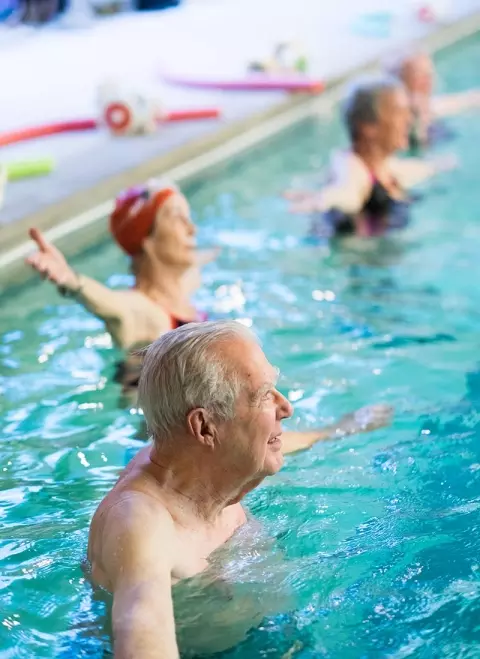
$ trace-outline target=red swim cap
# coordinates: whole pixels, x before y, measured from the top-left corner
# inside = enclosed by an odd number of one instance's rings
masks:
[[[149,235],[154,225],[157,212],[169,197],[179,192],[173,188],[164,188],[152,193],[145,187],[130,188],[121,194],[116,200],[116,206],[110,217],[110,230],[115,240],[126,253],[132,256],[141,251],[143,242]]]

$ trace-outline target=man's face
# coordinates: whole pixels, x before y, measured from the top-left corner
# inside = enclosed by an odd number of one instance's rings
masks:
[[[219,443],[223,454],[231,468],[247,481],[275,474],[283,464],[281,433],[281,421],[294,413],[291,404],[276,388],[278,372],[268,361],[260,347],[253,340],[237,339],[223,346],[223,357],[228,359],[243,385],[237,400],[234,419],[222,425]]]
[[[411,121],[411,113],[407,95],[403,88],[399,88],[383,93],[378,102],[378,118],[373,131],[374,138],[386,154],[392,154],[399,150],[405,150],[408,146],[408,141],[409,129]]]

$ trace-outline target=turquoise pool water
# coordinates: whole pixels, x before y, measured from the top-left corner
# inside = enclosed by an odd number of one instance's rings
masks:
[[[370,402],[387,402],[396,408],[393,427],[321,446],[288,460],[284,470],[248,498],[248,507],[260,524],[245,543],[241,536],[227,549],[222,568],[228,594],[190,583],[178,595],[179,616],[188,638],[189,601],[228,630],[230,615],[238,619],[252,606],[260,619],[245,640],[219,656],[226,659],[276,658],[480,657],[480,371],[479,361],[480,286],[480,188],[478,176],[480,132],[479,114],[471,113],[449,120],[457,137],[437,150],[459,154],[460,168],[425,186],[425,196],[415,207],[413,224],[404,234],[367,244],[353,241],[333,247],[308,241],[309,218],[290,216],[279,194],[284,188],[317,180],[330,148],[341,139],[337,124],[312,119],[224,169],[216,176],[187,190],[205,243],[220,242],[225,248],[219,261],[207,269],[201,303],[212,316],[242,318],[258,331],[270,360],[282,368],[281,388],[297,407],[291,427],[308,428],[324,424],[345,412]],[[103,632],[103,604],[93,600],[80,568],[85,549],[90,515],[129,457],[143,444],[140,419],[134,410],[119,408],[120,386],[112,381],[117,354],[100,324],[76,305],[61,300],[47,284],[38,284],[2,300],[0,311],[0,561],[0,658],[63,657],[102,657],[109,644]],[[448,91],[480,84],[480,38],[475,38],[438,59],[442,87]],[[82,257],[81,270],[117,287],[129,282],[126,260],[108,244]],[[222,616],[217,611],[234,592],[235,609]]]

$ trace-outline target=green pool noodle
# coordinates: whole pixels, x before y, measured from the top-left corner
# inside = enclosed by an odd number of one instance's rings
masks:
[[[308,60],[306,56],[301,56],[296,60],[295,65],[295,70],[300,73],[305,74],[307,73],[308,69]]]
[[[28,177],[45,175],[51,173],[55,167],[55,161],[51,158],[42,158],[37,160],[22,161],[6,164],[7,179],[11,181]]]

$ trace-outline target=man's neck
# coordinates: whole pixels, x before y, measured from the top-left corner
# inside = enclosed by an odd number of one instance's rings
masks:
[[[201,455],[194,455],[194,451],[159,450],[154,444],[150,453],[151,473],[157,481],[163,492],[169,494],[180,524],[183,520],[187,523],[193,519],[210,523],[214,523],[226,507],[238,502],[263,479],[259,478],[251,483],[231,472],[225,477],[225,472],[220,465],[214,465],[211,455],[206,461]]]

